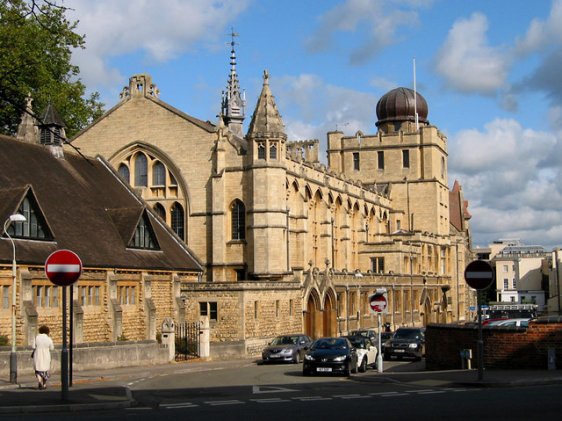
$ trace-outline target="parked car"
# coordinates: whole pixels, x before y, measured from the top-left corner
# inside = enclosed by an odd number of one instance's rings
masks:
[[[310,347],[313,341],[309,336],[302,334],[295,334],[291,335],[284,335],[276,337],[271,341],[267,347],[262,350],[262,363],[275,362],[292,362],[297,364],[301,362],[305,353]]]
[[[316,340],[305,355],[303,363],[303,375],[340,373],[349,376],[353,373],[356,373],[358,368],[358,361],[357,352],[348,339],[344,337],[324,337]]]
[[[406,358],[413,358],[416,360],[420,360],[425,354],[425,328],[407,327],[401,327],[395,331],[394,335],[385,343],[384,359],[387,360],[394,356],[399,359]]]
[[[487,326],[502,326],[523,327],[528,327],[529,322],[530,318],[516,318],[512,319],[506,319],[498,320],[490,322]]]
[[[355,336],[359,335],[370,339],[372,343],[376,345],[378,342],[378,333],[376,330],[372,329],[360,329],[356,330],[352,330],[350,335]]]
[[[358,361],[358,372],[366,372],[368,367],[376,367],[377,348],[372,342],[369,338],[358,335],[353,336],[345,336],[356,350]]]
[[[393,332],[382,332],[381,335],[381,355],[384,355],[385,347],[386,342],[393,337]]]

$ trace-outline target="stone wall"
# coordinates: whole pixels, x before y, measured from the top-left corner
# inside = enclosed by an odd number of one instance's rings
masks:
[[[139,341],[137,342],[116,342],[83,344],[73,347],[73,370],[78,372],[85,370],[94,370],[99,367],[106,369],[110,368],[140,366],[163,364],[170,362],[167,348],[154,341]],[[29,347],[25,349],[19,349],[17,353],[18,365],[17,370],[19,375],[33,374],[33,362],[31,358],[32,349]],[[9,369],[10,347],[0,347],[0,378],[9,378]],[[51,374],[56,375],[60,373],[60,363],[61,347],[57,345],[52,353],[52,365]]]
[[[516,327],[482,327],[484,350],[484,367],[490,369],[546,369],[548,365],[548,348],[554,349],[558,368],[562,366],[562,316],[548,316],[530,322],[528,328]],[[450,325],[428,325],[426,332],[426,367],[430,370],[455,369],[463,368],[459,351],[466,349],[472,349],[472,367],[477,367],[477,349],[478,331],[477,326],[469,325],[464,326]]]

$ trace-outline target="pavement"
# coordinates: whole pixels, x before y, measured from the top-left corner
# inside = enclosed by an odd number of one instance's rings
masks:
[[[8,379],[0,378],[0,417],[4,418],[6,414],[44,413],[49,412],[76,412],[90,410],[105,410],[134,407],[135,403],[129,385],[142,378],[153,375],[172,373],[178,369],[178,364],[183,364],[182,371],[187,368],[194,371],[216,370],[218,366],[224,368],[247,364],[250,360],[213,361],[194,360],[187,362],[145,367],[134,367],[78,372],[72,373],[72,382],[63,396],[60,373],[53,373],[46,390],[38,390],[36,378],[30,374],[18,376],[18,384],[10,384]],[[425,364],[414,366],[404,365],[390,368],[381,374],[376,370],[370,370],[364,374],[351,376],[351,380],[363,382],[395,383],[427,387],[510,387],[552,384],[562,384],[562,370],[483,370],[480,380],[478,370],[455,370],[433,371],[425,370]]]

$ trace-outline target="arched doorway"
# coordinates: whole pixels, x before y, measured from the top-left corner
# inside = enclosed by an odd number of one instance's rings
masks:
[[[305,314],[304,326],[305,334],[313,338],[319,337],[318,332],[318,320],[320,312],[319,305],[319,300],[317,294],[313,291],[311,291],[307,302]]]
[[[323,336],[337,336],[336,311],[333,298],[329,295],[326,295],[324,304],[323,319],[323,328],[322,330]]]

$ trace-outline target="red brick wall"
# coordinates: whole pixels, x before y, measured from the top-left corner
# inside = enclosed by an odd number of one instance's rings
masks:
[[[556,316],[548,316],[530,322],[528,328],[490,327],[485,326],[482,328],[484,351],[484,367],[502,369],[546,369],[548,365],[548,348],[555,348],[557,367],[562,367],[562,317]],[[467,325],[463,326],[451,325],[428,325],[426,331],[426,368],[430,370],[455,369],[463,368],[460,353],[461,349],[472,349],[472,367],[477,368],[477,349],[478,331],[477,326]]]

